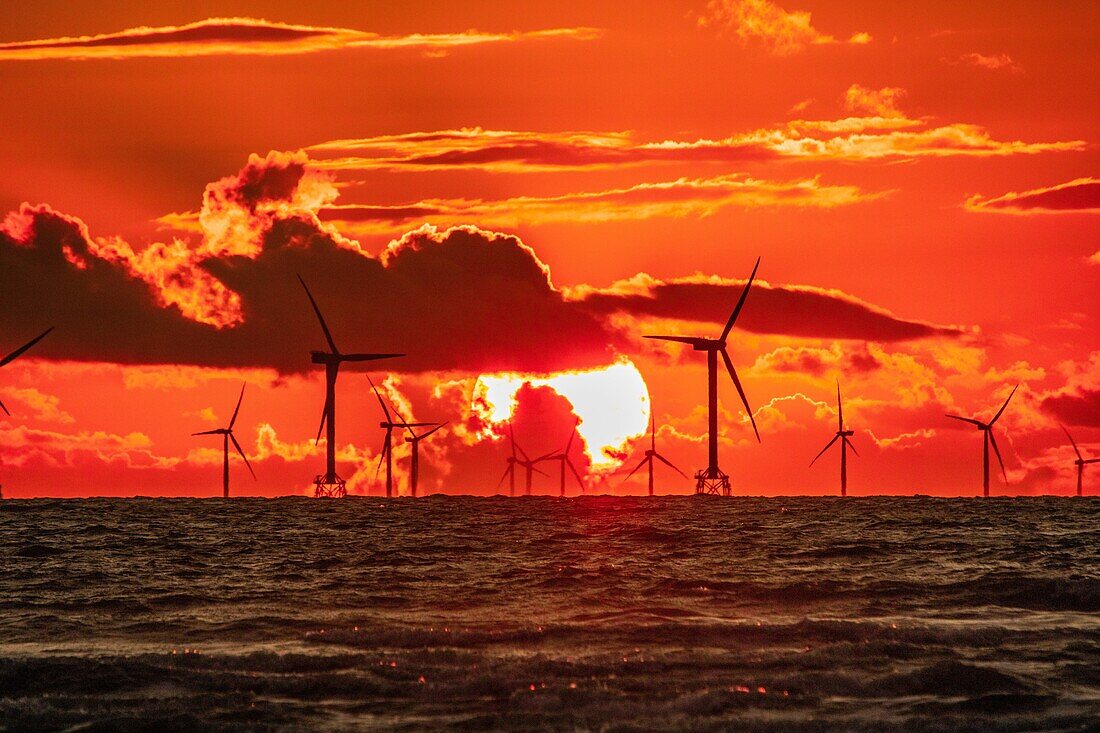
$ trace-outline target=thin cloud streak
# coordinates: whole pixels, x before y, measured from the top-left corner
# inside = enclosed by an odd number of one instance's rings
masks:
[[[0,60],[69,60],[190,57],[224,55],[284,55],[359,48],[383,50],[420,49],[431,55],[440,55],[451,49],[466,46],[555,39],[594,40],[602,34],[599,29],[585,27],[544,29],[535,31],[483,32],[474,30],[452,33],[385,36],[375,33],[345,28],[290,24],[251,18],[212,18],[178,26],[136,27],[113,33],[0,43]]]
[[[930,128],[925,120],[914,120],[900,114],[877,114],[826,120],[792,120],[771,128],[764,128],[719,139],[638,141],[631,132],[594,132],[588,131],[532,132],[501,131],[472,128],[330,141],[307,148],[317,168],[334,171],[431,171],[464,169],[503,173],[535,173],[562,170],[592,170],[631,165],[719,163],[777,160],[885,161],[903,159],[954,157],[999,157],[1085,150],[1087,144],[1082,140],[1035,142],[997,140],[978,124],[953,123]]]
[[[965,209],[972,212],[1021,215],[1050,214],[1100,214],[1100,178],[1084,177],[1061,184],[1019,192],[1010,192],[994,197],[975,195],[968,198],[964,205]]]

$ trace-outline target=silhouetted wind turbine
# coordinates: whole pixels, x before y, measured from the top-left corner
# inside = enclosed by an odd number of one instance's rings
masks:
[[[245,385],[242,385],[242,389],[236,406],[228,426],[224,428],[194,433],[193,436],[214,435],[223,435],[223,498],[229,498],[229,443],[231,442],[242,459],[255,480],[256,476],[247,458],[233,432],[233,427],[238,416],[242,401]]]
[[[844,425],[841,394],[838,380],[837,385],[838,429],[832,440],[825,446],[810,463],[811,467],[837,440],[841,440],[841,460],[840,464],[841,474],[841,497],[846,497],[847,482],[846,461],[846,448],[851,448],[854,454],[858,457],[858,452],[849,440],[850,436],[854,435],[854,431],[845,429]]]
[[[393,409],[410,435],[406,440],[411,444],[412,451],[411,456],[410,483],[411,496],[416,497],[417,493],[419,470],[419,446],[420,442],[445,426],[448,422],[440,423],[423,422],[413,423],[408,423],[398,410],[397,405],[392,404]],[[419,434],[414,431],[413,427],[431,427],[427,431]]]
[[[1100,458],[1088,459],[1084,459],[1071,435],[1068,432],[1065,426],[1061,426],[1071,443],[1077,458],[1075,462],[1077,469],[1077,487],[1076,496],[1083,496],[1083,474],[1084,466],[1088,464],[1100,463]]]
[[[375,479],[384,460],[386,465],[386,498],[391,498],[393,494],[392,473],[392,442],[394,429],[398,429],[434,425],[434,423],[417,423],[409,424],[403,421],[395,423],[384,399],[368,374],[368,379],[385,416],[385,420],[378,425],[385,430],[385,434],[382,449],[379,455],[379,462],[375,472]]]
[[[526,468],[526,494],[531,495],[533,472],[537,472],[545,476],[549,475],[534,466],[534,462],[518,444],[515,439],[512,425],[509,421],[509,436],[511,447],[511,454],[507,459],[507,467],[496,487],[499,488],[505,478],[509,478],[510,496],[515,496],[515,471],[517,465]],[[517,455],[517,450],[524,456],[522,460]]]
[[[319,441],[321,433],[327,422],[326,473],[315,477],[315,497],[346,497],[346,481],[336,473],[335,451],[336,447],[335,416],[335,386],[340,365],[344,362],[363,362],[402,356],[405,354],[368,354],[364,353],[344,354],[339,351],[320,310],[312,294],[299,274],[298,279],[304,289],[321,326],[330,351],[311,351],[312,362],[316,364],[324,364],[326,372],[326,397],[321,420],[315,443]]]
[[[31,348],[52,331],[55,327],[51,327],[33,339],[7,355],[0,359],[0,368],[15,360],[25,352]],[[6,415],[11,415],[7,407],[0,400],[0,407]]]
[[[751,409],[726,348],[726,341],[744,304],[760,263],[759,257],[719,339],[692,337],[648,335],[644,338],[678,342],[691,345],[695,351],[705,351],[707,355],[708,373],[708,425],[709,443],[708,466],[696,472],[696,493],[722,494],[728,496],[731,492],[729,478],[718,466],[718,436],[717,359],[720,354],[748,414],[758,441],[760,437]]]
[[[653,460],[657,459],[675,470],[687,479],[689,478],[686,474],[657,452],[655,446],[655,417],[651,412],[651,448],[645,451],[645,456],[642,460],[627,476],[624,481],[628,480],[634,473],[644,465],[648,465],[648,496],[654,496],[654,469]]]
[[[989,423],[984,423],[978,420],[950,414],[946,417],[975,425],[983,434],[983,496],[988,498],[990,481],[989,468],[989,448],[991,444],[1001,468],[1004,479],[1007,485],[1007,475],[1004,468],[1003,462],[992,431],[993,426],[1001,416],[1018,387],[1016,385],[1000,409]]]
[[[574,437],[576,434],[576,425],[574,425],[566,445],[564,449],[560,451],[553,451],[542,456],[535,460],[534,463],[539,463],[545,461],[553,461],[555,460],[560,462],[560,496],[565,497],[566,473],[566,469],[567,465],[575,477],[583,494],[585,491],[585,484],[577,469],[573,463],[569,455]]]

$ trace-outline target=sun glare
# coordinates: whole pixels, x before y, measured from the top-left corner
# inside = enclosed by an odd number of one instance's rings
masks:
[[[624,358],[611,365],[590,370],[561,372],[544,375],[519,374],[515,373],[481,375],[475,383],[473,408],[488,422],[499,424],[510,419],[516,407],[516,394],[525,383],[535,387],[550,387],[569,402],[580,419],[577,430],[583,441],[583,446],[591,461],[591,470],[598,473],[611,472],[622,464],[621,454],[630,440],[643,434],[647,430],[650,414],[650,399],[647,386],[641,374],[632,361]]]

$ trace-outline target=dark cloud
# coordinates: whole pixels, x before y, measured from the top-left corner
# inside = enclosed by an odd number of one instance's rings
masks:
[[[564,293],[552,285],[549,270],[519,238],[467,226],[441,231],[427,226],[396,239],[379,257],[370,257],[315,216],[334,194],[325,179],[307,172],[301,155],[270,153],[265,159],[254,155],[242,170],[207,187],[200,219],[207,228],[200,246],[157,244],[136,252],[121,240],[93,238],[80,220],[44,206],[27,206],[9,216],[0,231],[0,333],[24,334],[49,324],[58,330],[35,351],[37,356],[58,360],[271,367],[286,372],[311,370],[308,350],[323,348],[323,336],[295,276],[300,273],[312,288],[341,349],[346,352],[404,352],[408,357],[387,363],[394,371],[549,371],[597,366],[637,348],[636,336],[611,325],[613,314],[711,322],[716,333],[741,291],[741,283],[701,279],[663,282],[644,277],[606,289],[580,288]],[[955,329],[904,319],[836,291],[790,286],[754,286],[738,326],[754,332],[816,337],[889,341],[957,334]]]
[[[1053,416],[1060,422],[1068,425],[1100,428],[1100,389],[1085,389],[1061,393],[1045,398],[1041,404],[1042,409]]]
[[[837,291],[809,287],[754,284],[737,325],[750,332],[810,337],[869,340],[885,342],[918,339],[936,336],[958,336],[961,332],[958,328],[899,318],[884,310]],[[595,312],[626,312],[636,315],[725,323],[743,288],[743,282],[712,282],[702,279],[686,279],[666,282],[651,281],[638,288],[623,283],[606,290],[591,290],[584,295],[584,302]],[[709,331],[704,330],[693,335],[707,336]]]
[[[967,208],[973,211],[998,212],[1024,214],[1031,213],[1051,213],[1100,212],[1100,179],[1090,178],[1083,178],[1059,185],[1017,193],[1011,192],[995,198],[971,197],[967,202]]]

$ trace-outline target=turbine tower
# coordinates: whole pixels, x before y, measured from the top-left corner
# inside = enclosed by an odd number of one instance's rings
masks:
[[[850,441],[850,437],[854,435],[854,430],[845,430],[843,418],[842,401],[840,392],[839,381],[837,381],[838,427],[837,431],[832,439],[810,463],[811,467],[837,440],[841,440],[841,460],[840,464],[841,480],[841,497],[847,497],[847,488],[846,451],[849,447],[858,458],[858,452]]]
[[[983,497],[989,497],[990,493],[989,450],[991,444],[1000,465],[1005,482],[1007,485],[1007,475],[1004,468],[1003,462],[992,431],[993,426],[1002,415],[1019,385],[1016,385],[996,415],[987,423],[974,419],[948,414],[947,417],[971,424],[983,433]]]
[[[1079,450],[1075,442],[1063,424],[1062,428],[1073,447],[1077,460],[1074,462],[1077,468],[1077,484],[1076,495],[1079,497],[1083,496],[1083,474],[1084,466],[1088,464],[1100,463],[1100,458],[1084,459]]]
[[[341,498],[346,496],[346,481],[337,474],[335,456],[336,439],[335,420],[335,386],[340,365],[345,362],[363,362],[402,356],[405,354],[368,354],[364,353],[344,354],[339,351],[320,310],[312,294],[299,274],[298,279],[304,289],[321,326],[330,351],[311,351],[312,363],[324,365],[326,374],[326,397],[321,420],[315,442],[319,442],[321,433],[327,425],[326,473],[315,477],[315,497],[328,497]]]
[[[405,423],[403,419],[399,422],[395,422],[385,402],[373,381],[368,374],[368,379],[381,407],[385,417],[385,421],[379,423],[379,426],[385,430],[385,434],[382,449],[379,455],[379,462],[375,472],[375,480],[377,480],[377,474],[384,460],[386,467],[386,498],[392,498],[393,494],[392,469],[392,442],[394,429],[410,428],[433,425],[433,423],[415,423],[411,424]],[[415,487],[412,493],[415,497]]]
[[[243,398],[245,385],[242,385],[242,389],[235,409],[227,427],[218,429],[194,433],[193,436],[214,435],[223,435],[223,498],[229,498],[229,443],[231,442],[255,480],[256,476],[247,458],[233,432],[233,427],[238,416]]]
[[[526,468],[526,494],[530,496],[532,488],[532,472],[537,472],[545,476],[549,475],[535,467],[535,463],[515,440],[512,425],[509,421],[509,436],[511,447],[511,454],[507,459],[506,469],[497,485],[498,490],[505,478],[509,479],[510,496],[515,496],[515,473],[517,465]],[[522,459],[518,457],[517,450],[523,455]]]
[[[52,331],[55,327],[50,328],[12,352],[0,359],[0,368],[15,360],[25,352],[31,348]],[[9,416],[11,415],[7,407],[0,400],[0,409]]]
[[[627,476],[624,481],[628,480],[639,469],[644,465],[648,465],[648,496],[654,496],[654,467],[653,463],[654,459],[659,460],[679,473],[686,479],[690,478],[686,474],[657,452],[655,446],[655,417],[651,412],[651,447],[645,451],[645,456],[642,460]]]
[[[739,379],[726,349],[726,341],[742,309],[760,263],[759,257],[751,274],[719,338],[715,339],[676,336],[650,335],[644,338],[678,342],[691,345],[695,351],[703,351],[707,353],[708,376],[708,427],[709,443],[708,466],[696,472],[696,493],[731,495],[729,476],[720,469],[718,463],[718,432],[717,361],[720,354],[747,412],[758,441],[760,437],[752,412]]]
[[[566,473],[566,467],[568,467],[576,479],[583,494],[586,490],[585,484],[577,469],[569,456],[573,440],[576,433],[576,424],[571,432],[565,448],[560,451],[547,453],[534,461],[534,463],[539,463],[545,461],[559,461],[560,465],[560,497],[565,497]]]
[[[410,490],[413,497],[417,496],[419,470],[419,446],[420,442],[447,425],[447,422],[441,423],[422,422],[410,423],[406,421],[397,408],[396,404],[391,404],[392,408],[409,434],[405,440],[411,444]],[[413,429],[415,427],[430,427],[427,431],[419,434]]]

